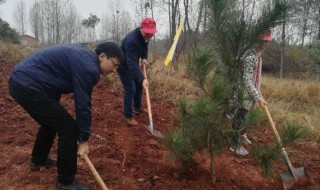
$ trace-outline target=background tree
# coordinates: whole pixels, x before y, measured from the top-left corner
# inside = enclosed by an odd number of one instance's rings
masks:
[[[137,20],[141,21],[146,17],[148,16],[148,9],[151,5],[149,1],[150,0],[135,0],[135,5]]]
[[[286,38],[286,21],[287,23],[286,18],[287,20],[286,14],[283,14],[282,17],[283,21],[282,26],[281,48],[280,53],[281,51],[280,58],[281,56],[280,60],[280,64],[279,77],[282,78],[283,76],[284,59],[285,50]]]
[[[90,16],[86,19],[82,20],[81,24],[87,28],[91,28],[92,30],[92,35],[91,39],[94,41],[96,39],[95,30],[96,25],[100,22],[100,20],[97,16],[90,13]]]
[[[81,29],[81,23],[79,14],[77,10],[72,1],[68,0],[35,0],[30,10],[30,18],[31,30],[35,37],[36,37],[44,44],[53,44],[69,42],[75,42],[75,41],[87,36],[81,34],[84,30]]]
[[[181,18],[179,6],[180,1],[178,0],[169,0],[169,4],[168,2],[169,8],[169,22],[170,28],[170,41],[172,42],[176,31],[179,23],[180,23]]]
[[[68,1],[65,9],[64,19],[62,19],[61,27],[60,30],[61,36],[61,40],[59,40],[63,43],[75,43],[80,41],[81,33],[81,20],[80,15],[77,10],[75,6],[71,0],[69,3]]]
[[[27,11],[26,4],[24,0],[20,0],[22,1],[18,2],[14,11],[14,18],[18,32],[22,35],[24,35],[26,33],[27,29]]]
[[[35,38],[40,39],[40,34],[43,33],[43,23],[41,13],[41,6],[39,2],[35,2],[31,8],[29,13],[30,17],[31,32],[32,32]]]
[[[319,40],[317,41],[312,44],[311,45],[309,49],[310,55],[314,62],[316,66],[316,81],[320,81],[320,42]]]
[[[129,12],[125,11],[122,11],[119,16],[118,20],[119,30],[118,28],[119,35],[119,41],[121,41],[120,39],[123,39],[125,35],[131,31],[134,27],[138,27],[136,26],[134,26],[130,16]]]
[[[15,30],[11,28],[7,22],[2,20],[1,18],[0,20],[0,41],[4,42],[15,43],[20,43],[19,39],[19,35]]]
[[[99,34],[100,33],[99,37],[102,39],[110,39],[112,34],[112,20],[110,16],[106,14],[104,15],[102,15],[101,20],[100,30]]]
[[[314,5],[313,7],[312,5],[312,12],[314,13],[313,16],[313,20],[316,26],[315,28],[317,28],[315,38],[316,40],[320,40],[320,1],[315,0]]]

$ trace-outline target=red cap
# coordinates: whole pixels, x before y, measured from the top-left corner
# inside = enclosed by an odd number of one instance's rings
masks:
[[[142,30],[146,33],[151,34],[155,34],[157,32],[156,27],[156,23],[154,19],[152,18],[145,18],[141,23],[140,27],[141,27]]]
[[[270,41],[272,40],[271,31],[269,28],[262,36],[262,40],[265,41],[269,42]]]

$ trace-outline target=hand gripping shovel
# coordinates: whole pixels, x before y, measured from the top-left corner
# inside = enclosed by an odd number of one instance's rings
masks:
[[[95,168],[91,162],[87,155],[83,155],[85,156],[83,158],[89,167],[94,176],[99,184],[101,186],[102,190],[108,190],[107,186],[105,184]]]
[[[285,159],[285,161],[288,167],[288,171],[282,172],[281,175],[280,173],[283,184],[283,186],[285,190],[290,188],[297,180],[303,177],[308,177],[308,175],[304,167],[296,168],[293,167],[290,160],[288,155],[283,146],[282,148],[282,153]],[[281,140],[274,123],[267,106],[264,106],[264,109],[267,115],[269,121],[271,125],[276,138],[279,144],[282,146]]]
[[[145,90],[146,92],[146,96],[148,112],[149,119],[150,125],[145,125],[145,128],[154,136],[160,138],[164,138],[163,134],[159,131],[155,129],[154,130],[153,123],[151,108],[151,105],[149,95],[149,91],[147,87]],[[146,79],[147,79],[146,68],[145,64],[144,66],[143,64],[144,74]]]

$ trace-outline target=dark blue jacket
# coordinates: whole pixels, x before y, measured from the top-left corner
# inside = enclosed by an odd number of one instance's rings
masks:
[[[74,97],[76,112],[77,124],[80,130],[78,140],[83,141],[88,140],[90,134],[91,122],[91,96],[93,88],[99,80],[100,76],[100,72],[99,59],[96,53],[85,47],[80,45],[59,45],[54,47],[45,48],[32,54],[16,65],[10,77],[11,80],[23,86],[34,90],[47,92],[46,93],[50,96],[56,97],[58,95],[70,93],[74,92]]]
[[[121,44],[121,48],[124,54],[124,59],[120,65],[117,71],[121,73],[126,74],[131,78],[136,81],[141,82],[145,79],[139,67],[139,58],[146,59],[147,59],[148,49],[148,42],[145,42],[144,38],[143,38],[139,28],[137,28],[132,31],[126,35]]]

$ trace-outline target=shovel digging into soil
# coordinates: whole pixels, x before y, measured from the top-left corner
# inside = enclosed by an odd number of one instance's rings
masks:
[[[279,175],[281,175],[281,179],[283,183],[283,186],[285,190],[289,189],[295,182],[304,177],[309,177],[305,168],[304,167],[294,168],[292,165],[288,155],[284,147],[283,146],[281,150],[284,157],[286,163],[288,167],[288,171],[283,172]],[[279,135],[272,118],[268,109],[267,106],[264,106],[264,109],[267,115],[269,121],[274,133],[277,140],[280,145],[282,146],[282,143]]]
[[[148,88],[145,89],[146,93],[147,106],[148,110],[149,122],[150,124],[149,125],[145,125],[145,128],[154,136],[160,138],[164,138],[163,134],[159,131],[155,129],[154,130],[153,123],[151,108],[151,105],[149,96],[149,92]],[[147,79],[146,68],[145,64],[144,66],[143,64],[144,74],[146,79]]]

